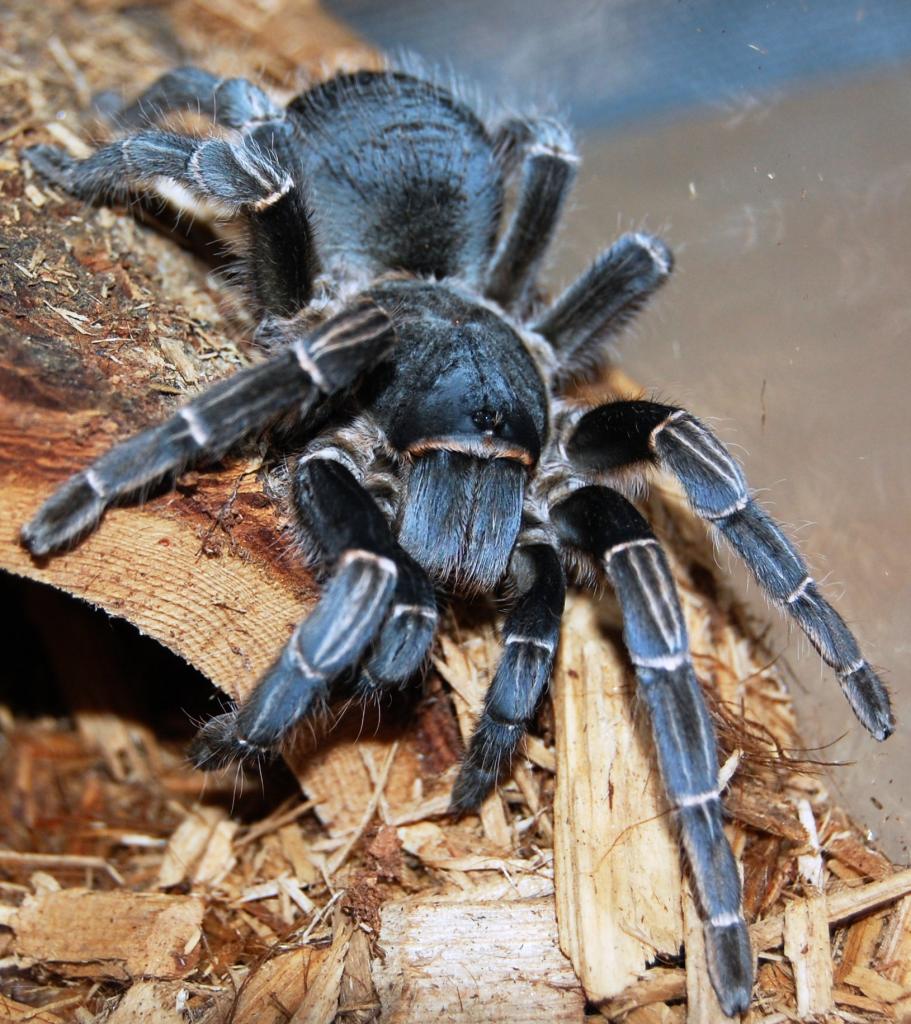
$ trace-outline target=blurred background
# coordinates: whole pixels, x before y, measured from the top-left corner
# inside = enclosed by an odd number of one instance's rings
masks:
[[[892,687],[901,725],[891,740],[879,746],[855,723],[833,677],[799,634],[777,620],[771,642],[794,675],[794,692],[806,739],[824,760],[856,763],[830,773],[839,796],[901,862],[909,859],[908,781],[911,776],[911,699],[907,671],[911,601],[911,476],[909,390],[911,383],[911,6],[904,0],[738,0],[566,2],[539,0],[465,0],[433,5],[402,0],[328,0],[325,6],[371,42],[394,52],[404,48],[464,74],[488,94],[527,108],[528,101],[566,112],[577,129],[583,158],[576,196],[548,275],[551,288],[566,282],[621,231],[639,226],[664,235],[679,257],[676,278],[619,347],[624,366],[646,388],[707,418],[741,458],[764,503],[801,543],[814,571]],[[773,616],[724,550],[718,563],[735,571],[740,590],[766,619]]]

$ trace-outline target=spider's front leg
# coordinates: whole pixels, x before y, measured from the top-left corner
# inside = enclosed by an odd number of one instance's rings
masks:
[[[509,571],[519,596],[503,627],[504,649],[493,680],[485,696],[484,706],[453,790],[451,809],[458,813],[476,810],[493,788],[509,764],[528,727],[551,677],[565,598],[565,581],[563,569],[556,551],[546,544],[519,544],[513,553]]]
[[[626,465],[651,461],[677,476],[695,512],[716,527],[747,565],[767,595],[793,617],[827,664],[832,667],[857,718],[876,739],[885,740],[895,728],[887,690],[861,654],[857,642],[843,620],[820,593],[802,557],[775,522],[752,498],[742,472],[732,456],[705,425],[682,409],[644,401],[620,401],[596,408],[582,417],[568,443],[567,452],[574,463],[591,472],[609,471]]]
[[[496,139],[498,150],[508,159],[522,152],[522,169],[515,209],[488,267],[485,294],[505,307],[518,303],[534,280],[534,274],[551,240],[575,176],[578,159],[573,142],[565,127],[555,120],[543,119],[511,119],[499,128]]]
[[[378,505],[349,470],[331,458],[316,456],[303,459],[296,472],[292,494],[300,524],[334,572],[312,613],[298,625],[282,653],[238,711],[215,718],[203,728],[191,748],[191,757],[200,768],[218,767],[228,759],[275,747],[299,719],[328,702],[338,681],[357,666],[373,643],[372,666],[377,678],[389,686],[413,673],[424,659],[433,636],[437,616],[433,589],[426,575],[396,541]]]
[[[605,487],[583,487],[552,507],[551,518],[564,542],[604,569],[616,593],[623,615],[625,641],[636,672],[640,693],[649,710],[663,782],[676,814],[704,920],[709,975],[722,1007],[729,1016],[748,1009],[753,979],[753,963],[747,927],[742,915],[740,879],[736,862],[723,829],[715,735],[692,664],[683,614],[670,568],[661,547],[644,519],[622,495]]]
[[[149,429],[116,446],[57,489],[22,530],[22,540],[33,554],[39,557],[69,545],[95,526],[106,508],[123,497],[139,493],[199,460],[217,458],[246,436],[264,429],[282,415],[295,410],[304,417],[324,398],[349,386],[364,370],[378,362],[392,344],[395,332],[389,316],[371,301],[363,300],[310,333],[296,338],[274,358],[219,382],[160,425]]]

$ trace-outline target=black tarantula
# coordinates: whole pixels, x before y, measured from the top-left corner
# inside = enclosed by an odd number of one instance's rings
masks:
[[[577,158],[568,130],[553,118],[521,117],[486,125],[468,101],[432,81],[397,71],[340,74],[279,107],[254,84],[185,67],[166,75],[115,118],[127,135],[80,161],[46,144],[26,151],[41,175],[89,201],[168,179],[244,221],[249,237],[246,274],[259,323],[257,338],[272,349],[271,358],[213,386],[166,421],[118,445],[58,488],[21,533],[35,557],[63,548],[94,527],[107,507],[203,460],[212,460],[289,414],[309,429],[309,442],[289,459],[289,502],[317,565],[331,574],[321,597],[244,705],[205,724],[192,751],[201,766],[274,747],[313,708],[346,692],[365,697],[399,686],[421,670],[437,625],[437,592],[510,595],[501,657],[452,797],[454,811],[477,808],[514,754],[547,686],[557,645],[568,568],[586,583],[605,576],[620,599],[626,644],[651,721],[663,782],[676,816],[703,915],[712,984],[726,1013],[744,1011],[750,1001],[753,965],[736,862],[723,831],[715,735],[694,672],[681,608],[666,557],[645,519],[618,489],[632,470],[655,466],[677,476],[696,514],[710,522],[747,564],[768,596],[793,617],[832,669],[861,723],[880,741],[894,730],[888,695],[843,621],[822,596],[797,550],[753,498],[737,463],[704,424],[683,409],[644,400],[624,400],[582,410],[562,397],[573,377],[603,365],[606,342],[669,276],[673,257],[661,240],[641,233],[622,236],[549,306],[537,296],[536,276],[575,174]],[[196,138],[150,127],[152,117],[183,109],[202,111],[226,131],[218,138]],[[504,187],[516,181],[515,205],[503,229]]]

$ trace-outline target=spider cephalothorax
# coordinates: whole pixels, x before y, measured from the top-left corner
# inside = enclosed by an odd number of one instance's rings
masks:
[[[126,136],[79,161],[50,146],[35,146],[26,155],[40,172],[75,195],[94,200],[167,178],[243,220],[249,234],[245,275],[270,359],[215,385],[163,423],[128,439],[59,487],[22,532],[35,556],[65,547],[95,525],[106,507],[291,416],[311,430],[303,449],[288,453],[288,499],[308,548],[329,578],[321,597],[244,705],[204,726],[193,756],[203,766],[277,746],[295,723],[344,692],[370,696],[418,676],[435,634],[438,592],[509,595],[503,652],[456,786],[452,805],[459,811],[479,806],[516,749],[549,681],[557,645],[567,570],[612,584],[622,608],[625,635],[703,913],[712,983],[727,1013],[749,1005],[753,967],[735,860],[724,835],[714,732],[693,670],[683,616],[666,557],[644,518],[617,488],[630,471],[655,466],[677,476],[694,510],[732,544],[771,599],[793,616],[837,676],[861,723],[880,740],[894,728],[887,694],[840,617],[822,597],[794,546],[752,498],[737,463],[704,425],[682,409],[637,399],[574,410],[562,399],[566,381],[604,361],[604,345],[672,271],[671,255],[661,241],[639,233],[622,237],[549,307],[536,299],[535,276],[573,179],[576,157],[566,128],[547,118],[512,118],[488,127],[466,102],[435,83],[394,71],[336,76],[280,108],[253,84],[186,67],[163,77],[116,119]],[[201,139],[151,128],[152,117],[185,107],[203,111],[230,135]],[[502,231],[504,189],[518,168],[515,204]]]

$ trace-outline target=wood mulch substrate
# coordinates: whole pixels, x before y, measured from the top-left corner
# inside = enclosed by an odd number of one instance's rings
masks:
[[[577,1021],[587,1017],[646,1022],[720,1019],[707,979],[700,929],[623,649],[614,599],[570,598],[554,689],[511,779],[477,816],[454,821],[444,814],[457,763],[496,660],[495,616],[461,609],[448,613],[424,692],[374,712],[349,709],[279,763],[208,778],[189,768],[182,753],[189,726],[179,712],[205,683],[125,630],[32,583],[13,587],[29,658],[47,662],[65,686],[53,708],[40,689],[15,696],[4,716],[0,800],[0,1019],[26,1022],[248,1022]],[[77,151],[86,137],[74,114],[106,86],[134,92],[168,67],[189,59],[291,88],[296,68],[365,63],[372,55],[311,3],[182,1],[134,9],[100,0],[34,5],[15,0],[0,20],[0,192],[0,566],[89,600],[164,642],[231,695],[245,694],[314,595],[257,484],[258,453],[182,479],[176,492],[109,515],[100,530],[72,554],[36,565],[16,545],[15,529],[52,485],[137,424],[155,419],[183,396],[251,358],[243,321],[209,279],[198,237],[138,223],[128,210],[88,209],[40,183],[18,159],[21,146],[50,139]],[[673,491],[654,490],[647,509],[670,551],[683,596],[698,672],[713,710],[724,759],[729,836],[740,861],[759,972],[750,1020],[911,1020],[911,871],[896,869],[830,801],[818,766],[803,752],[779,666],[717,579],[711,546]],[[631,385],[616,373],[599,389],[626,393]],[[139,694],[159,696],[154,715]]]

